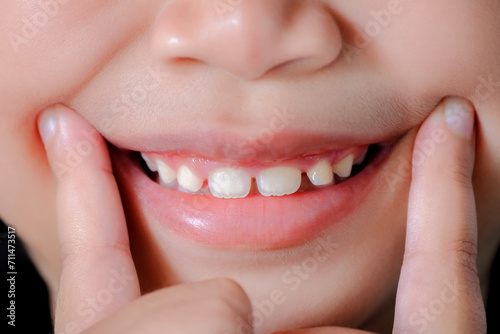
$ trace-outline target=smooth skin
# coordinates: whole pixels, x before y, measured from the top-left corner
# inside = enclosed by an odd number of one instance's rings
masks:
[[[392,329],[396,294],[403,258],[410,185],[410,159],[417,129],[445,96],[462,96],[473,103],[477,115],[476,156],[473,179],[478,226],[478,268],[483,298],[496,283],[487,280],[500,240],[500,77],[499,0],[425,0],[413,1],[381,0],[130,0],[43,0],[0,2],[0,100],[1,110],[0,219],[15,229],[48,288],[53,304],[58,291],[69,300],[58,308],[74,312],[65,318],[57,311],[58,333],[78,332],[66,327],[74,321],[81,328],[96,324],[119,307],[140,296],[133,284],[138,277],[141,295],[192,282],[225,277],[237,282],[245,291],[255,312],[278,291],[282,298],[254,326],[254,334],[330,325],[390,334]],[[258,243],[243,251],[200,243],[176,233],[169,227],[175,219],[154,217],[162,203],[149,207],[135,181],[142,180],[149,191],[156,186],[143,175],[128,181],[118,148],[134,152],[164,152],[179,149],[203,156],[196,143],[205,143],[209,150],[227,149],[216,137],[234,134],[237,140],[228,142],[230,154],[269,127],[275,108],[286,109],[296,117],[262,152],[271,155],[287,146],[286,137],[308,143],[307,137],[324,134],[332,138],[327,149],[335,149],[347,137],[347,146],[379,143],[401,138],[371,180],[372,189],[360,188],[366,197],[345,219],[322,220],[325,230],[286,249],[260,251]],[[65,282],[60,290],[61,262],[56,217],[56,183],[37,129],[39,113],[57,103],[70,107],[106,139],[122,201],[112,204],[100,187],[107,184],[85,171],[72,189],[77,194],[59,195],[59,202],[79,196],[96,202],[67,207],[74,218],[77,243],[89,261],[65,261]],[[422,301],[424,309],[413,316],[414,332],[443,318],[455,296],[443,278],[443,289]],[[113,259],[110,251],[96,251],[92,235],[112,242],[117,224],[125,231],[125,221],[110,219],[112,207],[117,212],[124,209],[133,263]],[[233,3],[231,10],[219,14],[212,4]],[[314,154],[314,147],[304,147],[291,155]],[[423,270],[427,276],[450,265],[448,261],[436,269]],[[103,224],[87,233],[86,222]],[[69,267],[79,280],[67,282]],[[95,131],[93,155],[101,144]],[[430,174],[431,185],[445,182]],[[87,219],[93,207],[99,220]],[[229,159],[237,166],[243,162],[238,156]],[[319,252],[325,261],[310,262]],[[451,151],[435,158],[445,162]],[[451,231],[435,233],[445,240]],[[450,196],[438,197],[453,203]],[[410,287],[422,297],[421,289]]]
[[[246,319],[251,312],[249,299],[241,287],[233,281],[222,278],[202,282],[181,284],[159,290],[140,296],[139,282],[129,248],[127,228],[105,141],[101,138],[95,141],[87,156],[68,173],[57,173],[58,161],[64,161],[67,148],[77,146],[93,128],[83,117],[64,106],[58,105],[44,112],[38,122],[49,160],[57,178],[57,222],[63,258],[63,267],[55,315],[56,334],[69,333],[156,333],[166,331],[173,333],[237,333],[242,319]],[[414,152],[433,143],[433,148],[418,161],[414,157],[408,214],[405,255],[398,287],[394,327],[394,333],[486,333],[486,323],[476,264],[477,242],[477,227],[472,178],[475,151],[474,110],[469,102],[456,98],[444,100],[420,127],[415,143]],[[94,314],[84,318],[78,310],[83,300],[104,294],[111,289],[111,301]],[[352,328],[325,328],[294,330],[286,333],[309,334],[364,333]],[[109,284],[113,273],[124,273],[127,284],[119,292]]]

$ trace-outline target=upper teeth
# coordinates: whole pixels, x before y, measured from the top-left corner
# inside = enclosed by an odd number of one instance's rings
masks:
[[[177,173],[177,179],[180,186],[192,192],[196,192],[200,190],[202,188],[203,184],[203,179],[200,178],[193,173],[188,167],[183,165],[179,169]]]
[[[307,173],[308,176],[312,184],[317,186],[326,185],[332,183],[333,179],[333,172],[331,164],[324,160],[323,160],[318,163],[311,169]]]
[[[141,153],[141,155],[143,159],[146,163],[149,169],[153,172],[154,172],[158,171],[158,167],[156,163],[151,160],[148,156],[143,153]]]
[[[351,173],[354,159],[354,155],[352,154],[351,154],[338,163],[332,166],[332,169],[334,173],[341,177],[349,177]]]
[[[262,171],[256,178],[258,188],[260,193],[265,196],[281,196],[295,193],[299,189],[301,182],[301,172],[298,168],[288,167],[275,167]]]
[[[157,169],[159,173],[162,185],[166,185],[171,183],[175,181],[177,179],[177,175],[176,171],[171,168],[161,161],[157,161]]]
[[[260,193],[265,196],[280,196],[292,194],[299,190],[302,180],[302,171],[298,168],[286,166],[266,168],[255,176],[257,186]],[[247,196],[252,188],[252,177],[242,168],[220,168],[211,172],[208,177],[208,187],[212,195],[219,198],[242,198]],[[142,153],[144,160],[151,171],[158,171],[160,182],[163,186],[174,187],[176,179],[180,190],[196,193],[203,189],[204,179],[196,175],[189,167],[182,165],[176,171],[159,159],[153,160]],[[353,163],[360,163],[359,158],[354,161],[354,155],[352,154],[332,166],[327,160],[321,160],[306,172],[311,183],[316,186],[328,185],[334,183],[334,174],[344,178],[351,176]]]
[[[208,185],[213,196],[220,198],[241,198],[245,197],[249,194],[251,187],[251,178],[244,170],[229,168],[222,168],[210,173],[208,180]]]

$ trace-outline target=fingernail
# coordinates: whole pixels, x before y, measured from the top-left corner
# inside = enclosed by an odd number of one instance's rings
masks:
[[[454,132],[460,136],[470,139],[473,133],[475,116],[475,111],[472,105],[467,101],[457,98],[451,98],[446,101],[445,110],[445,117],[449,128]]]
[[[41,138],[45,146],[52,139],[57,129],[58,125],[58,113],[51,109],[48,109],[42,113],[38,120],[38,125],[39,131]]]

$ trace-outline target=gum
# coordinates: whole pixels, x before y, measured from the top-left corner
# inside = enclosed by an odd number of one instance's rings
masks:
[[[330,151],[322,153],[306,155],[294,158],[279,161],[269,162],[261,162],[257,161],[245,163],[240,163],[233,161],[217,161],[204,157],[186,154],[181,154],[176,152],[158,153],[155,152],[141,153],[152,161],[160,160],[173,169],[178,170],[184,164],[199,177],[204,179],[208,179],[209,174],[216,169],[225,168],[243,169],[249,175],[254,178],[263,170],[271,167],[284,166],[294,167],[300,169],[304,174],[321,160],[326,160],[333,165],[341,161],[350,154],[354,154],[354,161],[364,156],[368,150],[369,145],[363,145],[340,151]]]

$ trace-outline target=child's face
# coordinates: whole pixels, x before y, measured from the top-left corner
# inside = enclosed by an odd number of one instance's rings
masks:
[[[496,0],[459,1],[449,0],[322,1],[262,0],[171,0],[167,1],[57,0],[49,1],[5,1],[0,4],[0,67],[0,103],[2,110],[0,146],[4,155],[0,172],[1,193],[0,214],[26,240],[41,271],[53,288],[60,270],[54,211],[54,183],[36,127],[36,117],[44,107],[61,102],[81,113],[113,145],[128,151],[169,153],[169,158],[191,166],[186,157],[171,153],[176,151],[256,171],[286,164],[277,160],[294,158],[293,167],[310,165],[309,159],[297,157],[315,154],[346,155],[367,145],[399,141],[382,152],[357,175],[343,184],[283,197],[249,196],[243,199],[217,199],[161,188],[134,168],[121,151],[112,156],[129,220],[129,230],[136,264],[144,291],[175,283],[221,276],[233,278],[245,288],[262,320],[259,328],[266,330],[327,322],[358,325],[372,317],[394,295],[402,257],[409,183],[408,162],[416,129],[442,98],[453,94],[471,99],[477,110],[479,126],[475,183],[480,233],[480,266],[490,244],[497,241],[500,192],[500,56],[500,2]],[[208,173],[211,164],[196,159],[195,167]]]

